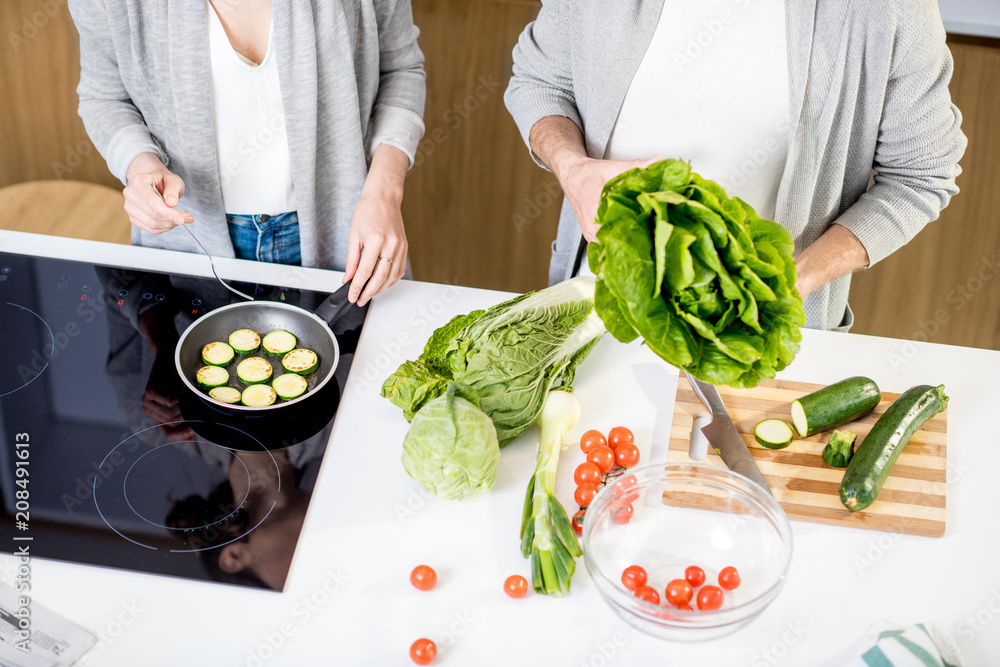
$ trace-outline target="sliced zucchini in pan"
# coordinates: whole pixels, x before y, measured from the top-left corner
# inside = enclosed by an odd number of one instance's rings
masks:
[[[229,365],[233,360],[235,356],[235,351],[231,346],[223,342],[213,342],[206,345],[202,348],[202,360],[205,365],[224,367]]]
[[[307,391],[308,387],[306,380],[302,376],[292,373],[286,373],[279,376],[272,382],[272,386],[279,397],[283,399],[290,400],[298,397],[302,395]]]
[[[251,357],[240,362],[237,366],[237,376],[239,380],[245,384],[249,385],[265,383],[269,381],[273,373],[273,369],[270,363],[265,359],[258,357]]]
[[[222,368],[215,366],[204,366],[197,371],[196,376],[196,380],[198,385],[206,389],[210,389],[228,384],[230,378],[229,372]]]
[[[252,407],[265,407],[274,404],[277,398],[277,394],[271,386],[264,384],[257,384],[247,387],[242,394],[242,402],[245,406]]]
[[[297,344],[297,338],[287,331],[281,330],[271,332],[264,336],[262,343],[265,353],[271,356],[280,357],[295,349]]]
[[[282,366],[286,371],[300,375],[306,375],[315,371],[318,367],[318,356],[311,350],[303,348],[299,348],[287,353],[282,359]]]
[[[227,386],[214,387],[209,392],[209,396],[218,401],[229,404],[239,403],[241,399],[241,392],[235,388]]]
[[[252,330],[248,329],[240,329],[230,334],[228,342],[237,354],[245,355],[254,353],[259,349],[261,342],[260,336]]]

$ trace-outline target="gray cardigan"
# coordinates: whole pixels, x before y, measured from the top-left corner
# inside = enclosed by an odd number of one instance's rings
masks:
[[[961,115],[951,102],[948,85],[954,68],[935,0],[786,0],[791,129],[788,156],[778,194],[775,219],[791,231],[798,252],[811,244],[834,222],[851,230],[866,247],[872,266],[912,239],[926,223],[935,219],[957,190],[955,183],[966,140],[960,129]],[[536,20],[526,27],[514,51],[514,70],[504,99],[527,143],[529,131],[538,120],[549,115],[567,116],[582,128],[589,156],[603,158],[624,97],[656,27],[664,0],[545,0]],[[854,320],[847,305],[850,275],[827,284],[804,300],[808,327],[847,330]],[[582,238],[571,208],[564,202],[550,268],[550,283],[571,276]],[[868,187],[874,169],[874,185]]]
[[[348,231],[375,146],[384,142],[403,150],[412,159],[424,129],[425,75],[409,0],[299,0],[273,3],[274,48],[277,55],[300,230],[303,265],[342,270],[346,264]],[[80,113],[89,135],[115,175],[124,182],[127,167],[140,152],[153,152],[185,181],[186,192],[178,207],[195,215],[194,231],[212,254],[229,258],[234,255],[226,224],[215,145],[204,0],[68,0],[81,40]],[[190,236],[178,228],[159,236],[133,229],[133,244],[199,252]]]

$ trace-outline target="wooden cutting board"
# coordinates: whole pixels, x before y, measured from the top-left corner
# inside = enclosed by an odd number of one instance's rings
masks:
[[[802,439],[796,437],[787,449],[771,450],[758,445],[753,436],[753,427],[764,418],[778,418],[790,423],[790,405],[792,400],[818,389],[823,385],[777,380],[763,381],[755,389],[739,389],[719,385],[720,394],[737,428],[789,519],[936,537],[944,535],[946,512],[947,438],[947,410],[930,419],[910,440],[899,457],[876,501],[862,512],[851,512],[840,503],[838,491],[844,470],[829,467],[822,461],[821,453],[832,432],[821,433]],[[679,378],[667,461],[689,462],[690,435],[694,416],[709,415],[682,374]],[[883,392],[880,404],[866,417],[839,427],[857,432],[859,445],[879,417],[900,394]],[[704,462],[721,467],[726,465],[713,450]]]

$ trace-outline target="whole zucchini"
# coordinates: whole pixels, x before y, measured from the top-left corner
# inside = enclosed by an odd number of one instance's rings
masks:
[[[866,377],[856,376],[835,383],[804,396],[792,402],[791,409],[792,422],[802,438],[857,419],[871,412],[878,404],[881,399],[880,390],[874,381]]]
[[[892,467],[909,439],[928,419],[945,409],[948,399],[944,391],[944,385],[937,386],[921,385],[912,388],[900,395],[877,421],[848,464],[839,491],[842,503],[852,511],[863,510],[873,502],[884,484]]]

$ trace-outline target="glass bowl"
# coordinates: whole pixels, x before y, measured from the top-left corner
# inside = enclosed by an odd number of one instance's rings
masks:
[[[673,463],[652,465],[630,471],[602,489],[587,509],[582,532],[584,559],[591,576],[607,604],[625,621],[649,635],[676,641],[707,640],[737,631],[761,614],[783,587],[792,552],[791,528],[783,509],[768,493],[748,479],[732,471],[703,464]],[[666,601],[665,588],[672,579],[684,579],[687,566],[699,565],[706,574],[705,585],[718,585],[718,573],[728,565],[736,568],[742,581],[736,589],[724,592],[724,602],[718,610],[698,610],[696,589],[688,611],[678,609]],[[648,574],[647,584],[659,593],[660,605],[641,600],[623,586],[621,577],[625,567],[639,564]],[[627,522],[621,509],[630,502],[634,512]]]

